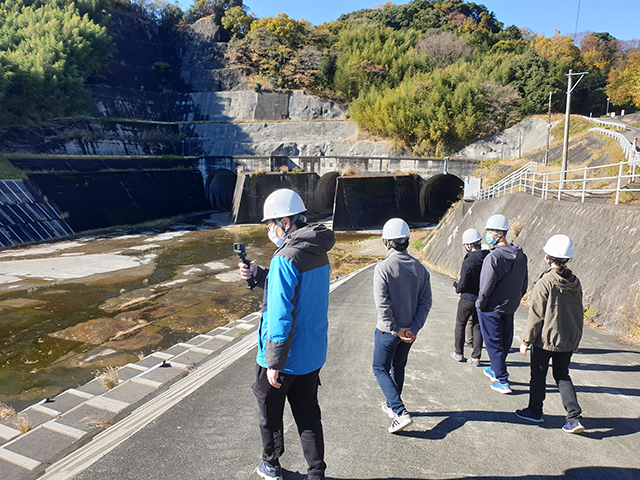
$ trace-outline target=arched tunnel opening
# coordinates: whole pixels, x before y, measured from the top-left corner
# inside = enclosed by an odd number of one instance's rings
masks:
[[[421,216],[430,220],[437,221],[443,216],[453,203],[457,202],[464,195],[464,181],[452,174],[438,174],[426,180],[421,189],[420,194],[420,204]]]
[[[215,210],[227,211],[231,211],[233,203],[233,198],[237,177],[236,173],[226,169],[220,169],[213,172],[207,179],[205,190],[211,208]]]
[[[337,179],[339,176],[339,172],[329,172],[322,176],[319,180],[316,186],[316,210],[321,211],[333,211]]]

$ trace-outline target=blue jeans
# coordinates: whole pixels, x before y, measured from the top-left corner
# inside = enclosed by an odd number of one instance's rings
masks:
[[[373,371],[377,381],[386,399],[387,405],[392,411],[398,415],[402,415],[406,410],[401,398],[406,366],[409,352],[412,344],[404,342],[399,338],[387,332],[382,332],[376,328],[374,336]]]
[[[508,374],[506,364],[506,358],[513,342],[514,326],[514,314],[502,314],[492,311],[482,311],[478,310],[478,316],[486,349],[490,359],[492,369],[497,380],[503,383],[508,383]]]

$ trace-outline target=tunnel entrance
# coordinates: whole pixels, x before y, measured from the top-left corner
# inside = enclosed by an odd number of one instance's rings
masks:
[[[334,202],[337,180],[339,173],[337,172],[329,172],[321,177],[316,186],[316,210],[321,211],[327,210],[329,211],[333,211]]]
[[[208,178],[206,183],[205,192],[211,208],[215,210],[231,211],[233,203],[233,198],[237,177],[236,173],[226,169],[220,169],[213,172]]]
[[[430,220],[438,221],[444,215],[451,205],[459,200],[464,195],[464,181],[452,174],[438,174],[428,179],[423,185],[420,192],[420,204],[421,216]]]

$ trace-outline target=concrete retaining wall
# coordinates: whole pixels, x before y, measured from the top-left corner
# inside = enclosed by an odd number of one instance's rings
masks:
[[[592,307],[598,315],[597,320],[612,332],[624,334],[635,328],[637,333],[640,326],[640,210],[638,206],[586,204],[540,199],[524,193],[519,193],[475,203],[467,202],[460,204],[456,211],[443,222],[436,234],[424,249],[424,260],[457,277],[464,254],[461,242],[462,233],[469,228],[476,228],[484,234],[483,228],[487,219],[495,213],[501,213],[509,217],[512,227],[508,238],[512,239],[514,225],[521,224],[521,231],[513,243],[522,246],[529,259],[529,289],[545,268],[542,249],[548,238],[555,234],[562,233],[571,237],[575,244],[576,256],[568,265],[582,281],[585,304]]]
[[[117,225],[141,223],[150,220],[203,210],[208,207],[200,172],[196,170],[166,170],[160,171],[101,172],[81,174],[33,174],[29,178],[49,200],[57,206],[59,210],[68,214],[67,223],[77,232]]]
[[[233,200],[233,207],[231,213],[231,221],[235,223],[260,223],[262,219],[264,201],[271,192],[283,188],[293,189],[302,197],[308,212],[315,212],[315,206],[316,186],[319,179],[318,175],[313,173],[275,173],[253,174],[239,173],[237,180]]]
[[[338,177],[337,182],[334,209],[333,230],[355,230],[380,227],[390,218],[399,217],[408,222],[419,221],[420,217],[420,209],[418,201],[419,194],[416,177],[409,175],[392,176],[360,177]]]

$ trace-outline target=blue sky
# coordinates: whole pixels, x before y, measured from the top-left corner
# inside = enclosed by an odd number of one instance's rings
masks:
[[[548,36],[554,35],[554,30],[560,30],[562,34],[573,34],[576,29],[576,20],[579,3],[580,9],[577,28],[578,32],[588,31],[607,32],[621,40],[628,40],[640,37],[640,28],[637,23],[640,18],[640,1],[636,0],[534,0],[476,0],[476,3],[482,4],[495,13],[497,19],[507,26],[514,24],[521,28],[525,27]],[[318,24],[337,19],[338,15],[365,8],[369,8],[385,2],[372,0],[323,0],[319,1],[301,0],[244,0],[244,4],[259,17],[272,16],[282,12],[296,19],[304,18],[314,24]],[[192,4],[193,0],[177,0],[184,10]],[[395,0],[395,4],[409,3],[407,1]]]

